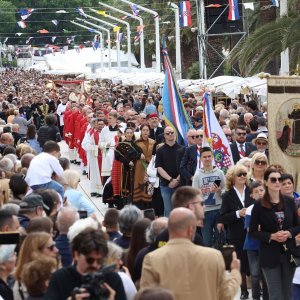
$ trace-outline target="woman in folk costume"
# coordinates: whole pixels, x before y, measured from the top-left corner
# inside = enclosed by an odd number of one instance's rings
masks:
[[[146,171],[148,165],[151,160],[153,155],[155,151],[155,141],[149,138],[150,133],[150,129],[149,125],[142,125],[140,129],[141,129],[141,136],[135,143],[142,151],[141,157],[137,161],[135,169],[133,199],[133,203],[141,209],[146,209],[152,206],[152,201],[153,189],[151,192],[151,185],[148,180],[148,177]]]
[[[91,197],[102,197],[101,193],[102,185],[100,174],[99,159],[98,161],[99,156],[98,154],[100,151],[98,147],[99,141],[99,133],[98,129],[99,125],[97,118],[93,118],[91,121],[91,127],[87,131],[85,136],[82,142],[82,148],[86,151],[88,163],[88,172],[89,176],[90,184]]]
[[[135,144],[134,137],[134,129],[130,127],[127,127],[124,132],[125,138],[121,139],[118,144],[115,151],[115,160],[121,164],[121,179],[118,184],[119,188],[119,193],[117,196],[114,192],[115,199],[117,199],[117,203],[119,203],[118,207],[121,207],[127,204],[132,202],[134,183],[135,167],[137,160],[141,158],[142,150]]]

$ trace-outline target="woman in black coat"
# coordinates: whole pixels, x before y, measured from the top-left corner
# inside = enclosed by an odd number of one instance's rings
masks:
[[[249,235],[261,241],[259,253],[260,262],[268,288],[269,298],[273,300],[286,300],[291,299],[291,291],[292,281],[295,269],[290,262],[290,254],[285,251],[286,247],[290,249],[295,249],[295,241],[294,237],[300,232],[300,228],[296,211],[293,199],[282,195],[280,192],[282,182],[281,169],[277,169],[271,166],[265,171],[264,178],[266,191],[264,197],[259,201],[255,202],[252,212],[249,230]]]
[[[242,276],[241,295],[241,299],[248,299],[249,294],[247,290],[246,275],[249,270],[248,260],[246,251],[244,251],[243,247],[246,235],[246,231],[244,227],[244,223],[246,208],[247,207],[252,204],[248,187],[247,186],[249,182],[249,176],[246,168],[242,165],[236,165],[229,169],[226,175],[226,191],[222,196],[222,202],[220,214],[220,223],[227,225],[226,236],[229,243],[235,246],[238,258],[241,260],[241,272]]]

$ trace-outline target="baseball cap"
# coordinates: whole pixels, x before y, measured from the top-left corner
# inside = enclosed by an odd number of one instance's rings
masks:
[[[49,210],[49,208],[43,201],[43,197],[37,194],[33,193],[29,195],[23,198],[23,199],[19,205],[20,205],[20,209],[24,209],[31,208],[39,207],[40,206],[48,210]]]

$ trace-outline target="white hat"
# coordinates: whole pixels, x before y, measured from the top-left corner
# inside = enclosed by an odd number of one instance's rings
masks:
[[[259,133],[255,139],[252,140],[253,144],[256,144],[256,141],[259,140],[263,140],[267,142],[268,142],[268,139],[266,134],[264,133]]]

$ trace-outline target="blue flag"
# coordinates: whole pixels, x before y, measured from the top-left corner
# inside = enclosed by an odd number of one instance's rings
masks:
[[[171,126],[177,133],[177,137],[178,143],[187,145],[186,133],[189,129],[193,127],[189,117],[184,107],[182,99],[180,94],[178,88],[174,75],[171,63],[168,54],[164,39],[162,52],[165,77],[162,93],[162,98],[164,118],[167,126]]]

